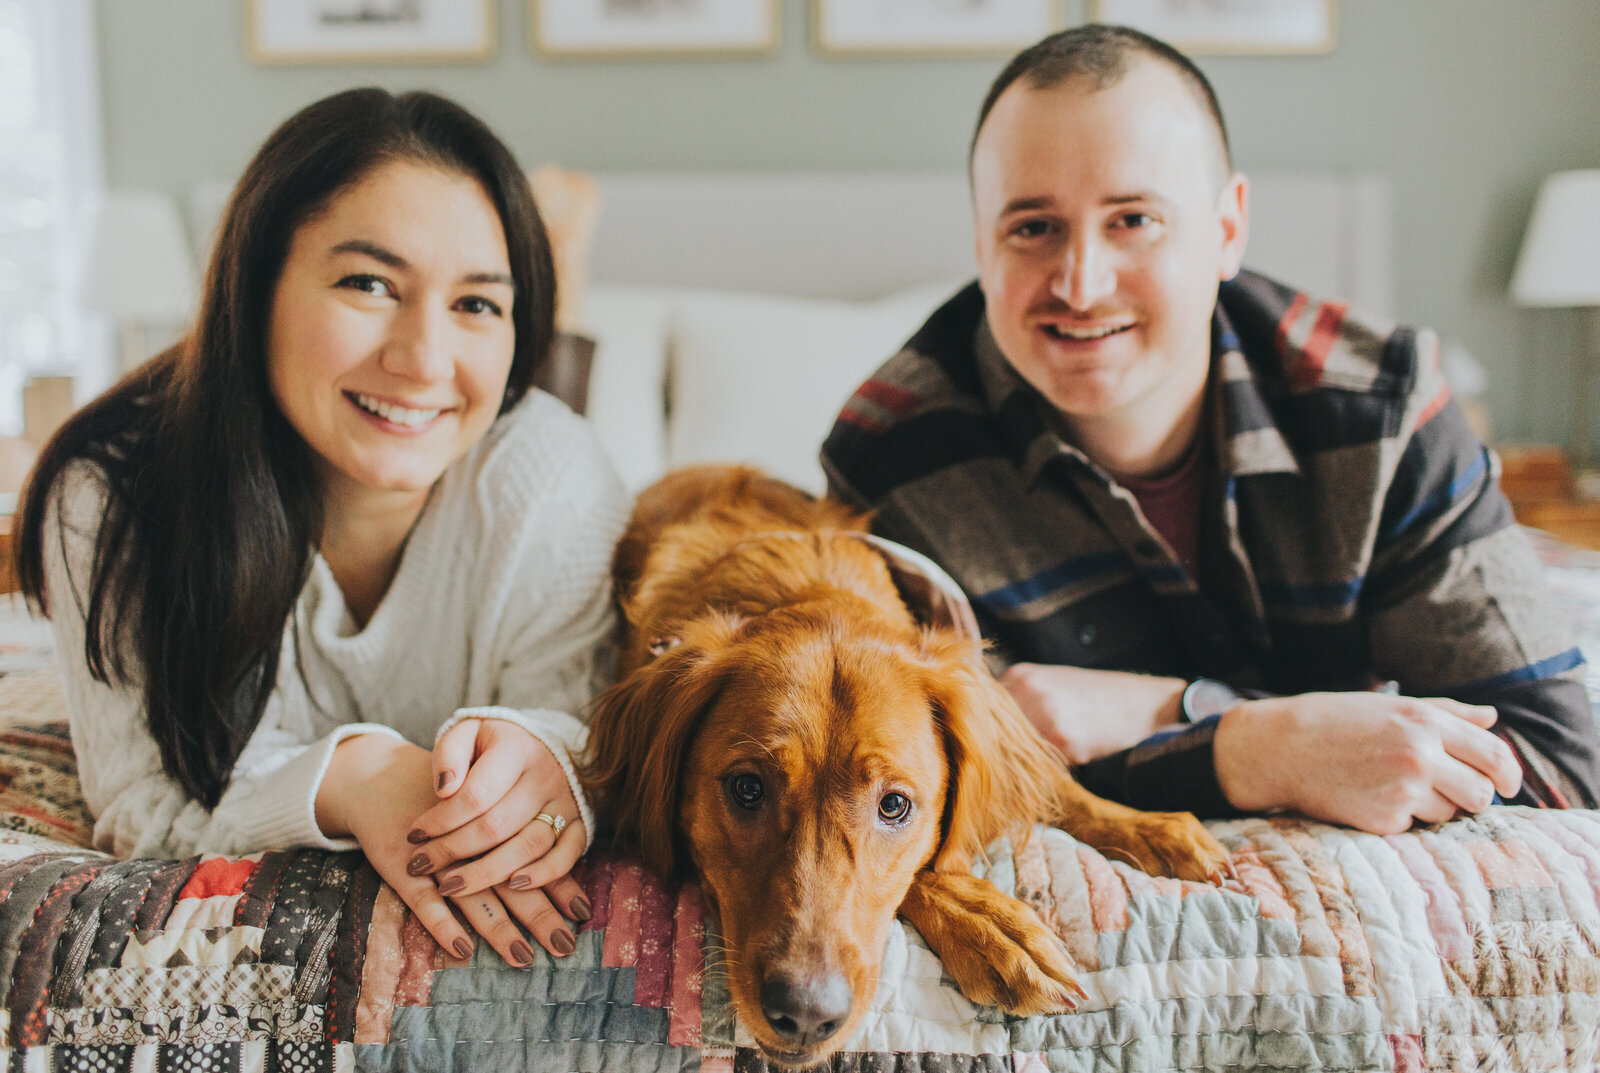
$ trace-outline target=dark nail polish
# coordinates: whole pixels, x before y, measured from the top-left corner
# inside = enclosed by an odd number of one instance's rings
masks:
[[[415,845],[420,844],[429,840],[429,836],[419,829],[413,829],[407,835],[407,841],[411,844]]]
[[[465,886],[465,881],[461,876],[457,875],[449,878],[440,883],[439,888],[440,893],[445,896],[450,896],[459,893]]]
[[[453,773],[447,770],[439,773],[437,784],[437,790],[442,791],[451,779]]]
[[[572,898],[569,907],[571,916],[576,920],[582,922],[590,920],[592,916],[592,906],[588,899],[582,895]]]
[[[458,958],[464,960],[470,958],[473,952],[473,943],[468,939],[463,937],[457,939],[453,945],[453,950]]]
[[[516,940],[511,945],[512,963],[519,968],[531,964],[534,957],[531,947],[525,942],[521,940]]]
[[[570,955],[575,948],[575,939],[567,929],[563,928],[553,933],[550,939],[550,945],[558,955],[563,956]]]
[[[431,863],[425,854],[418,854],[409,861],[405,868],[409,876],[422,876],[430,870]]]
[[[512,890],[524,891],[532,888],[532,881],[525,875],[518,874],[511,876],[507,884]]]

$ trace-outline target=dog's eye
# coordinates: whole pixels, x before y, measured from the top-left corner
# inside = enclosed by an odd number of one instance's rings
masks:
[[[909,815],[912,803],[908,797],[897,792],[891,792],[881,798],[878,811],[880,817],[885,823],[896,824],[903,822]]]
[[[761,778],[754,774],[746,773],[732,777],[728,784],[729,792],[734,802],[742,808],[752,810],[758,808],[764,795],[764,787]]]

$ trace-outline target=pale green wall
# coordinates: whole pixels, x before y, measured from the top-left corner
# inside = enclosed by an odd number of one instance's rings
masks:
[[[244,55],[243,0],[99,0],[108,172],[112,185],[159,187],[181,196],[196,180],[231,177],[274,124],[305,103],[339,88],[366,83],[440,89],[482,115],[529,164],[547,160],[596,169],[829,169],[960,166],[976,104],[1003,59],[844,60],[820,57],[810,49],[805,0],[783,0],[783,44],[776,55],[759,59],[653,62],[557,62],[534,58],[525,47],[526,0],[500,0],[500,48],[494,62],[476,66],[286,68],[253,66]],[[1207,57],[1200,62],[1217,85],[1244,169],[1379,171],[1392,177],[1395,194],[1397,308],[1402,316],[1461,340],[1490,368],[1496,428],[1508,438],[1565,439],[1572,316],[1563,312],[1532,314],[1511,309],[1503,293],[1538,182],[1549,170],[1600,166],[1600,3],[1595,0],[1339,0],[1339,46],[1326,57]]]

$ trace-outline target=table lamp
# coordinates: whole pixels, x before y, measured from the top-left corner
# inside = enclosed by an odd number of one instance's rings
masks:
[[[174,329],[190,318],[197,288],[194,261],[174,202],[163,194],[145,190],[108,190],[94,229],[90,263],[85,278],[85,306],[112,318],[118,326],[118,362],[124,372],[148,358],[168,340],[152,337],[152,328]]]
[[[1511,282],[1511,296],[1518,305],[1530,307],[1600,307],[1600,169],[1560,172],[1550,175],[1542,185]],[[1573,365],[1571,447],[1581,489],[1593,488],[1594,478],[1585,472],[1592,468],[1590,402],[1596,386],[1595,309],[1589,308],[1579,315],[1578,351]]]

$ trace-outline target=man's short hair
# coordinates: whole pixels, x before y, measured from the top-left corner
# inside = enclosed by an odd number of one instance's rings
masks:
[[[1142,54],[1168,65],[1180,75],[1201,102],[1215,124],[1224,167],[1229,174],[1233,169],[1228,135],[1218,99],[1208,79],[1190,59],[1161,40],[1129,27],[1094,23],[1054,33],[1017,54],[995,79],[982,103],[969,148],[969,168],[979,133],[1001,94],[1014,83],[1025,78],[1032,89],[1048,89],[1080,79],[1092,90],[1104,90],[1120,82],[1127,72],[1129,55]]]

